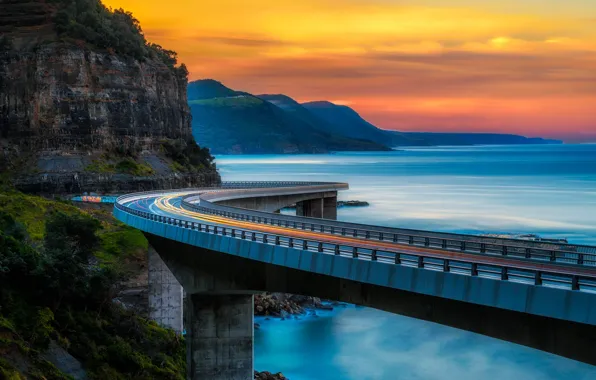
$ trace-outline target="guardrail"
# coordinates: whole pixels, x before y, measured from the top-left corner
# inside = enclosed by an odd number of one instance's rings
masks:
[[[184,209],[240,220],[291,228],[353,237],[376,241],[384,241],[421,247],[463,252],[482,255],[495,255],[576,265],[592,267],[596,267],[596,247],[577,245],[536,242],[517,239],[498,238],[459,234],[444,233],[383,227],[336,221],[293,216],[286,216],[216,204],[211,201],[226,198],[216,194],[221,194],[221,190],[209,197],[210,192],[206,191],[199,195],[191,195],[184,198],[182,204]],[[197,197],[201,200],[201,206],[192,203]],[[312,182],[306,185],[313,186]]]
[[[329,185],[329,182],[320,182],[298,181],[231,181],[227,182],[222,182],[221,188],[225,189],[229,189],[264,188],[287,187],[300,186],[308,186],[325,185]]]
[[[277,181],[279,182],[224,182],[219,188],[186,189],[137,193],[119,197],[117,203],[143,195],[163,195],[174,192],[195,193],[183,198],[182,207],[189,210],[238,220],[330,234],[348,236],[372,241],[391,242],[400,244],[481,255],[504,256],[511,258],[543,261],[586,267],[596,267],[596,247],[577,245],[545,243],[514,239],[498,238],[459,234],[444,233],[374,226],[353,223],[293,216],[287,216],[221,205],[207,201],[223,198],[221,193],[234,193],[241,189],[247,189],[299,187],[303,190],[308,187],[315,189],[319,187],[328,188],[347,186],[342,183]],[[196,205],[190,201],[200,199],[201,205]]]
[[[129,208],[118,202],[114,206],[123,212],[159,223],[171,225],[189,230],[259,243],[305,250],[322,254],[330,254],[362,260],[377,261],[392,265],[401,265],[423,269],[454,273],[468,276],[488,278],[497,280],[519,282],[539,286],[547,286],[579,291],[596,292],[596,274],[592,275],[571,274],[563,272],[523,269],[512,266],[491,264],[473,261],[445,258],[440,258],[420,253],[404,253],[359,247],[348,244],[337,244],[292,237],[253,231],[248,229],[224,227],[209,223],[200,223],[146,212]]]
[[[284,182],[285,186],[276,186],[264,187],[260,186],[248,187],[226,187],[222,189],[207,191],[201,193],[199,198],[203,201],[217,202],[227,200],[256,198],[265,196],[269,197],[273,196],[294,195],[298,193],[303,194],[334,192],[345,190],[349,188],[348,184],[344,183],[301,183],[298,185],[288,185]]]

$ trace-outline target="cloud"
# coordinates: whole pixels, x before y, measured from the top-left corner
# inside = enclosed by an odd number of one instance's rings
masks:
[[[202,36],[198,38],[199,42],[204,43],[209,43],[227,45],[234,47],[238,46],[241,47],[256,47],[258,48],[274,46],[286,46],[289,44],[280,40],[252,37],[254,38],[235,37],[213,36]]]
[[[470,129],[498,128],[502,131],[517,132],[524,126],[533,131],[542,123],[565,125],[565,136],[572,130],[579,135],[596,124],[596,116],[589,112],[596,97],[596,31],[592,15],[596,10],[596,2],[589,0],[554,0],[498,1],[452,0],[447,7],[443,0],[256,0],[247,8],[244,0],[221,0],[217,2],[185,0],[176,0],[166,8],[159,0],[103,0],[108,5],[130,9],[139,18],[149,39],[179,53],[179,59],[189,67],[191,79],[216,78],[238,89],[259,93],[284,93],[299,99],[342,99],[383,126],[404,128],[428,125],[444,128],[460,123]]]
[[[457,97],[475,94],[479,96],[490,95],[498,97],[509,96],[534,96],[538,98],[555,94],[580,95],[596,95],[596,72],[593,68],[596,61],[596,54],[571,53],[564,55],[532,55],[520,53],[507,53],[495,54],[480,52],[453,51],[434,54],[422,54],[378,52],[352,56],[305,56],[301,58],[254,59],[244,62],[240,65],[231,67],[227,75],[240,81],[257,78],[263,83],[284,81],[287,87],[280,92],[292,93],[297,90],[301,93],[299,84],[308,88],[315,80],[318,86],[325,86],[330,96],[338,97],[337,92],[344,93],[357,90],[359,95],[427,96],[448,95]]]

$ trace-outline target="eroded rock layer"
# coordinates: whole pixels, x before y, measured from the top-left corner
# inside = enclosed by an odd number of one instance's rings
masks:
[[[204,162],[185,166],[177,164],[163,144],[180,150],[187,145],[194,145],[191,132],[191,118],[186,95],[187,77],[186,72],[156,59],[136,59],[115,53],[109,49],[98,49],[82,41],[59,38],[52,26],[54,8],[41,1],[0,0],[3,38],[0,42],[0,134],[4,170],[10,170],[17,186],[26,191],[49,192],[112,191],[209,185],[219,182],[219,177],[207,154]],[[25,11],[32,7],[38,10],[34,18],[24,17]],[[124,165],[117,166],[121,160],[127,160]]]

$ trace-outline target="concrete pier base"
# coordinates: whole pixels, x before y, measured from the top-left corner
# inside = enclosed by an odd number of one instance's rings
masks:
[[[296,215],[299,216],[309,217],[316,218],[323,218],[323,198],[319,198],[315,199],[303,201],[296,204]]]
[[[327,197],[323,199],[323,218],[325,219],[336,220],[337,218],[337,197]]]
[[[182,333],[183,329],[183,288],[153,247],[149,246],[148,255],[148,274],[149,296],[149,318],[164,327],[170,328],[178,333]]]
[[[254,321],[253,312],[253,296],[241,294],[226,295],[212,294],[196,294],[188,296],[187,325],[187,380],[248,380],[254,378],[253,354]]]
[[[315,218],[320,218],[336,220],[337,218],[337,197],[327,197],[315,199],[307,200],[296,203],[296,215],[301,216]]]

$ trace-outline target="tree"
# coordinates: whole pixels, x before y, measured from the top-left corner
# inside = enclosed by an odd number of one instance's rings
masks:
[[[149,44],[145,38],[139,20],[134,17],[132,13],[120,8],[115,10],[108,9],[98,0],[51,0],[59,4],[59,8],[54,18],[55,29],[61,37],[70,38],[84,41],[98,47],[140,60],[151,58],[158,59],[172,69],[177,65],[177,54],[173,51],[167,50],[156,44]]]

